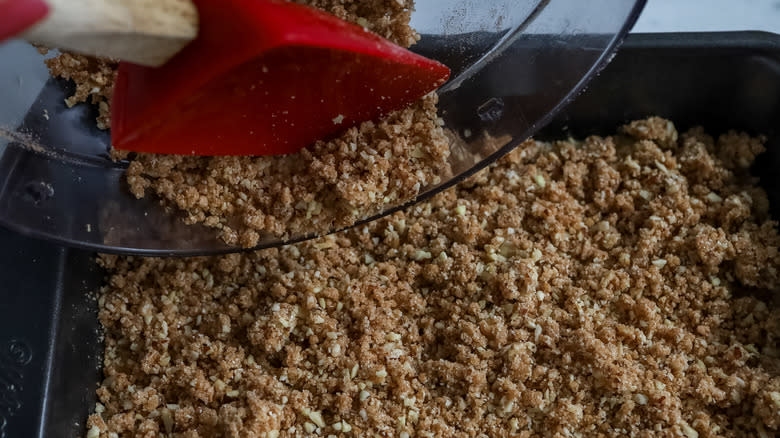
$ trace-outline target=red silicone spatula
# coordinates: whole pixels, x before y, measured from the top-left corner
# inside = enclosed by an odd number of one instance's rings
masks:
[[[446,66],[412,53],[363,29],[311,8],[279,0],[194,0],[198,16],[197,37],[162,66],[157,68],[128,63],[121,63],[115,87],[112,111],[112,140],[115,148],[134,151],[200,155],[263,155],[293,153],[321,138],[326,138],[357,124],[407,106],[445,82],[450,73]],[[109,3],[146,3],[146,10],[157,9],[157,21],[172,18],[155,0],[105,0]],[[188,0],[166,0],[178,8]],[[181,42],[181,35],[168,35],[169,39]],[[55,0],[79,3],[89,0]],[[162,44],[168,39],[154,35]],[[174,8],[179,16],[189,16]]]
[[[0,41],[7,39],[20,33],[29,27],[43,19],[49,13],[49,7],[43,0],[0,0]]]

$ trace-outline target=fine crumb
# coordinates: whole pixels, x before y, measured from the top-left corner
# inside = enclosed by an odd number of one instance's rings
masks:
[[[763,149],[759,140],[731,133],[714,140],[697,129],[680,135],[667,120],[650,119],[629,126],[671,126],[654,134],[625,128],[620,135],[547,143],[528,141],[511,154],[455,188],[397,214],[345,232],[281,248],[209,258],[171,259],[101,256],[100,261],[110,276],[100,298],[100,320],[105,330],[104,380],[97,392],[101,407],[89,418],[87,430],[101,438],[135,436],[212,437],[382,436],[387,437],[504,437],[569,436],[770,437],[780,431],[780,307],[775,293],[780,286],[777,224],[769,219],[765,195],[746,172],[735,144],[751,145],[751,155]]]
[[[297,154],[273,157],[202,157],[144,154],[134,156],[126,174],[130,191],[138,198],[157,196],[164,206],[180,212],[187,224],[199,223],[216,229],[227,244],[251,247],[270,237],[285,239],[308,234],[321,234],[352,225],[359,220],[379,213],[391,205],[398,205],[415,198],[427,186],[438,183],[449,174],[449,142],[437,116],[437,96],[432,93],[411,107],[391,114],[381,121],[364,123],[329,141],[320,141]],[[342,19],[356,23],[399,45],[409,47],[420,37],[409,25],[414,3],[410,0],[307,0],[298,2],[322,9]],[[110,127],[110,99],[115,63],[76,55],[64,54],[47,62],[53,75],[75,80],[77,87],[76,94],[68,99],[68,106],[90,99],[100,107],[99,127]],[[127,153],[114,151],[111,156],[116,159],[130,158]],[[344,121],[340,114],[332,120],[337,126]]]

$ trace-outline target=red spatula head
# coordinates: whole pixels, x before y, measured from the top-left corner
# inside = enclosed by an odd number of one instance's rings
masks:
[[[49,7],[43,0],[0,0],[0,42],[17,35],[44,18],[49,13]]]
[[[443,84],[449,76],[449,68],[393,44],[361,28],[314,9],[288,2],[267,0],[196,0],[201,22],[198,38],[162,68],[154,69],[125,63],[120,66],[113,97],[112,140],[114,147],[130,151],[202,155],[269,155],[293,153],[317,140],[332,136],[349,127],[405,107]]]

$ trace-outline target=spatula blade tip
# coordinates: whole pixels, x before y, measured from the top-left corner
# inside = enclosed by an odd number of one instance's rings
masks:
[[[115,87],[112,128],[115,148],[135,151],[191,155],[276,155],[294,153],[318,140],[331,138],[346,129],[406,107],[442,85],[451,73],[445,65],[423,57],[331,15],[292,3],[250,0],[197,0],[202,20],[201,36],[160,70],[125,64],[121,65]],[[305,26],[292,32],[279,24],[280,16],[299,24],[295,14],[306,14]],[[220,17],[235,17],[236,32],[223,32],[225,23],[210,23]],[[236,42],[235,35],[254,35]]]

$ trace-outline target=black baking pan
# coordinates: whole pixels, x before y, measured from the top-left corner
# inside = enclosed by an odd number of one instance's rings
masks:
[[[775,218],[780,218],[780,179],[776,175],[780,162],[780,35],[749,32],[744,33],[642,34],[630,36],[614,60],[579,98],[541,132],[540,137],[563,137],[613,132],[617,126],[633,119],[656,115],[672,119],[681,130],[700,123],[714,134],[733,128],[768,136],[767,151],[752,170],[768,193]],[[54,246],[0,229],[0,438],[67,437],[85,436],[85,418],[95,402],[95,390],[100,379],[102,348],[96,310],[95,293],[103,280],[103,274],[95,264],[93,254]]]

